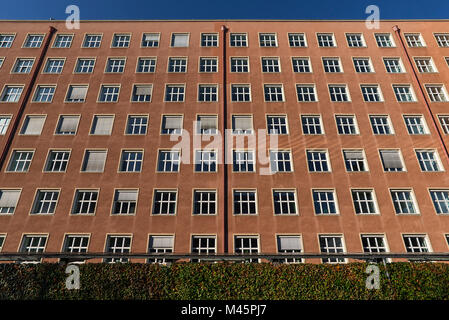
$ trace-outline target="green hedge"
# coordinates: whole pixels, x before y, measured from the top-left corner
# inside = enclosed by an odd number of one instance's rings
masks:
[[[385,268],[381,265],[380,289],[365,289],[365,282],[368,275],[365,272],[367,264],[359,263],[339,265],[313,264],[285,265],[257,264],[197,264],[183,263],[166,266],[133,263],[129,264],[80,264],[80,290],[66,290],[65,283],[67,276],[64,265],[43,263],[34,265],[24,264],[0,264],[0,299],[117,299],[121,300],[134,299],[173,299],[177,300],[196,299],[246,299],[257,300],[290,299],[313,300],[342,299],[346,300],[359,299],[449,299],[449,264],[439,263],[396,263],[388,264],[389,279],[385,276]]]

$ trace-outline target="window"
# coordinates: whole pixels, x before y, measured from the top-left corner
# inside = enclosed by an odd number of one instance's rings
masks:
[[[336,73],[343,72],[341,67],[339,58],[323,58],[323,63],[324,71],[330,73]]]
[[[183,127],[182,123],[183,119],[181,115],[163,115],[162,119],[161,134],[173,134],[180,135]]]
[[[73,39],[73,35],[66,35],[58,34],[55,39],[53,46],[55,48],[70,48]]]
[[[15,36],[16,35],[4,34],[0,34],[0,48],[10,48],[14,40]]]
[[[349,172],[353,172],[368,171],[367,165],[364,154],[363,150],[343,150],[343,155],[345,163],[346,169]]]
[[[449,134],[449,116],[439,116],[440,125],[441,125],[443,130],[445,134]]]
[[[369,102],[379,102],[383,101],[383,99],[381,91],[378,85],[361,85],[361,89],[364,100],[364,101]]]
[[[332,102],[346,102],[350,101],[350,99],[349,94],[347,90],[346,85],[329,85],[329,89],[330,97]]]
[[[249,72],[249,58],[244,57],[240,57],[238,58],[235,57],[231,58],[231,72],[236,72],[243,73]]]
[[[216,190],[194,190],[193,209],[193,215],[201,215],[216,214],[216,205],[217,207],[216,198]]]
[[[216,253],[216,236],[192,236],[192,243],[191,252],[194,253],[200,254],[212,255]],[[191,259],[191,262],[199,262],[202,260],[200,259]]]
[[[373,190],[369,190],[365,189],[366,190],[352,190],[351,193],[354,206],[356,215],[357,214],[374,214],[378,213],[374,192]]]
[[[216,115],[198,115],[197,118],[197,134],[210,135],[217,134],[217,130],[218,130],[217,126],[217,122],[218,120]]]
[[[74,202],[72,210],[72,214],[94,214],[95,212],[99,192],[96,190],[76,190],[75,195]]]
[[[366,235],[361,235],[361,238],[363,250],[364,253],[383,253],[388,252],[388,249],[386,244],[386,240],[384,235],[380,235],[364,234]],[[379,263],[383,261],[387,262],[391,259],[384,259],[380,258],[375,260],[378,264]]]
[[[138,58],[137,68],[137,72],[140,73],[154,73],[156,68],[156,58]]]
[[[302,114],[301,119],[303,134],[308,135],[324,134],[323,133],[321,122],[321,117],[318,115],[303,115]]]
[[[218,72],[218,60],[217,58],[201,57],[200,59],[200,63],[199,72]]]
[[[315,86],[313,85],[296,85],[296,87],[298,102],[316,102],[317,100],[316,94],[315,91]]]
[[[80,117],[81,116],[61,115],[59,119],[55,134],[68,135],[72,135],[76,134],[77,129]]]
[[[386,34],[375,34],[376,44],[377,42],[378,47],[394,47],[395,45],[391,36],[392,35],[388,33]]]
[[[21,190],[0,189],[0,214],[13,214],[16,208],[21,192]]]
[[[303,249],[301,238],[300,236],[286,235],[279,235],[276,237],[277,249],[278,253],[302,253]],[[283,259],[273,259],[273,262],[282,263],[300,263],[304,260],[300,258],[285,258]]]
[[[59,190],[37,190],[36,196],[34,202],[31,214],[54,214],[58,200],[59,196]]]
[[[172,215],[176,214],[177,190],[154,190],[154,197],[152,214],[157,215]]]
[[[266,57],[262,57],[261,61],[262,63],[262,72],[272,73],[276,73],[280,72],[280,65],[279,58]]]
[[[335,47],[336,45],[333,34],[331,33],[320,33],[322,34],[317,34],[318,43],[319,47]]]
[[[393,128],[391,124],[390,120],[388,116],[378,115],[380,116],[370,116],[370,121],[373,131],[374,135],[385,135],[394,134]]]
[[[66,98],[66,102],[84,102],[86,98],[88,87],[87,85],[69,85],[69,87]]]
[[[291,172],[293,171],[292,164],[292,160],[291,151],[270,150],[270,158],[271,172],[275,173],[278,172]]]
[[[121,172],[140,172],[142,168],[143,160],[143,151],[122,151],[119,170]]]
[[[99,48],[101,44],[102,36],[102,35],[87,34],[85,37],[83,44],[83,47],[88,48]]]
[[[108,73],[123,73],[125,68],[126,60],[127,59],[121,58],[108,58],[105,72]]]
[[[160,34],[156,33],[144,33],[142,37],[141,47],[158,47],[159,45],[160,38]]]
[[[356,33],[358,34],[346,34],[346,37],[348,44],[349,47],[365,47],[366,45],[362,34]]]
[[[383,59],[386,70],[389,73],[400,73],[404,72],[404,68],[400,59],[401,58],[385,58]]]
[[[396,214],[416,214],[420,212],[417,207],[415,198],[413,192],[410,190],[390,190],[390,192],[395,210]]]
[[[45,122],[46,116],[44,115],[27,115],[24,120],[20,134],[27,135],[40,135]]]
[[[403,235],[403,238],[407,253],[408,252],[413,253],[417,253],[428,252],[430,251],[428,243],[427,236],[423,235]]]
[[[236,172],[254,172],[255,170],[255,160],[254,151],[233,150],[233,171]]]
[[[85,152],[83,164],[81,170],[83,172],[103,172],[107,155],[107,151],[103,150],[88,150]]]
[[[41,45],[44,38],[44,35],[41,35],[31,34],[29,35],[28,35],[23,46],[25,48],[40,48]]]
[[[168,72],[177,73],[185,73],[187,70],[187,58],[170,57],[168,63]]]
[[[65,238],[63,248],[63,252],[70,253],[87,253],[88,249],[89,240],[89,236],[79,235],[66,235]]]
[[[180,159],[180,152],[178,151],[174,151],[162,150],[164,151],[159,151],[158,162],[157,171],[160,172],[177,172],[179,171]]]
[[[102,85],[100,89],[100,92],[98,101],[101,102],[117,102],[119,97],[120,86]]]
[[[338,214],[338,208],[336,199],[336,195],[334,190],[327,190],[315,189],[317,190],[312,190],[315,214],[320,215]]]
[[[0,135],[5,135],[8,129],[11,118],[11,116],[0,115]]]
[[[320,249],[321,253],[343,253],[345,252],[343,240],[343,237],[339,235],[319,235],[319,237]],[[323,258],[322,261],[324,263],[342,263],[346,262],[346,258]]]
[[[132,37],[128,34],[114,34],[112,43],[112,47],[115,48],[125,48],[129,47],[130,43],[130,38]]]
[[[252,116],[246,115],[233,115],[232,118],[232,133],[235,134],[253,134]]]
[[[403,164],[401,155],[399,150],[393,150],[387,149],[389,150],[379,150],[382,163],[385,171],[392,171],[396,172],[401,171],[405,171],[405,168]]]
[[[374,72],[374,69],[371,63],[371,62],[370,58],[353,58],[353,61],[356,72],[361,73],[367,73]]]
[[[404,34],[406,41],[409,47],[424,47],[425,45],[424,41],[421,36],[421,34],[417,33],[419,34]]]
[[[393,89],[398,102],[412,102],[416,101],[414,94],[410,85],[393,85]]]
[[[148,121],[148,116],[128,116],[128,120],[127,125],[126,134],[135,135],[144,135],[147,133]]]
[[[251,101],[250,85],[231,85],[231,97],[233,102],[247,102]]]
[[[22,241],[20,248],[20,252],[25,253],[39,253],[44,252],[46,245],[47,240],[47,236],[45,235],[24,235]]]
[[[12,153],[8,166],[6,171],[11,172],[27,172],[29,169],[34,153],[34,151],[14,150]]]
[[[5,59],[4,57],[0,57],[0,68],[1,68]]]
[[[296,194],[295,190],[273,190],[274,213],[274,214],[279,215],[293,215],[297,214],[296,198]]]
[[[47,61],[43,72],[46,73],[58,74],[62,72],[65,61],[64,59],[57,59],[49,58]]]
[[[15,73],[30,73],[30,72],[32,69],[34,63],[34,59],[32,59],[18,58],[16,61],[12,72]]]
[[[149,85],[145,85],[141,84],[143,85],[134,85],[133,87],[132,98],[132,102],[151,102],[152,92],[152,85],[148,84]]]
[[[217,85],[210,85],[200,84],[198,88],[198,101],[203,102],[214,102],[218,101],[218,90]]]
[[[312,72],[310,61],[310,58],[294,57],[292,59],[293,71],[296,73],[308,73]]]
[[[151,253],[172,253],[174,249],[174,237],[169,235],[165,236],[166,235],[160,236],[149,236],[148,252]],[[156,258],[148,259],[148,263],[154,263],[167,264],[171,262],[171,260],[166,258]]]
[[[247,38],[247,34],[243,34],[231,33],[230,36],[230,46],[233,47],[247,47],[248,45]]]
[[[345,134],[343,135],[350,134],[357,134],[359,133],[357,124],[355,116],[351,115],[338,115],[340,116],[336,116],[336,122],[338,133],[339,134]]]
[[[283,135],[284,135],[288,134],[287,117],[283,115],[269,115],[271,116],[267,116],[267,126],[268,134]]]
[[[188,47],[189,45],[189,34],[185,33],[175,33],[173,34],[172,35],[171,42],[171,46],[174,47]]]
[[[218,34],[201,34],[201,46],[204,47],[218,47]]]
[[[308,150],[306,151],[307,155],[308,168],[310,172],[328,172],[330,171],[330,167],[328,163],[327,156],[327,152],[325,151],[316,150],[312,151],[313,150]]]
[[[407,128],[408,133],[412,135],[428,134],[429,132],[423,116],[419,115],[413,115],[409,116],[404,116],[404,120]]]
[[[1,100],[3,102],[18,102],[20,98],[21,94],[23,90],[23,86],[18,86],[6,85],[3,90],[0,101]]]
[[[138,190],[125,189],[123,190],[115,190],[113,207],[112,214],[116,215],[125,214],[123,215],[130,214],[135,214],[136,210],[138,194]]]
[[[416,150],[416,154],[420,167],[422,171],[431,172],[442,171],[442,167],[440,159],[436,150]]]
[[[240,215],[257,214],[257,209],[256,190],[233,190],[233,201],[234,205],[233,207],[234,211],[232,212],[236,215]]]
[[[436,34],[434,35],[436,40],[439,47],[449,47],[449,34],[445,33],[447,34]]]
[[[265,101],[268,102],[282,102],[284,101],[283,92],[283,85],[266,84],[264,86],[264,91]]]
[[[448,96],[445,88],[444,85],[425,85],[427,92],[431,102],[447,102],[448,100]]]
[[[432,58],[414,58],[416,66],[419,72],[424,73],[432,73],[437,72],[437,70],[433,62]]]
[[[301,33],[289,33],[288,35],[290,48],[291,47],[306,47],[307,45],[305,34]]]
[[[184,101],[185,89],[184,85],[166,85],[165,101],[168,102],[182,102]]]
[[[277,43],[276,34],[266,33],[261,33],[263,34],[259,34],[259,43],[261,47],[276,47],[277,45]]]
[[[195,172],[216,172],[217,170],[217,152],[214,150],[196,150],[195,153]]]
[[[120,254],[121,253],[130,253],[131,249],[131,241],[132,237],[130,236],[114,236],[108,235],[107,237],[105,253],[116,253]],[[109,263],[114,263],[118,262],[123,263],[127,262],[130,260],[127,258],[106,258],[105,257],[104,262]]]
[[[70,151],[58,150],[50,150],[47,159],[44,170],[46,172],[64,172],[66,171],[70,156]]]
[[[255,254],[259,253],[259,241],[258,236],[235,236],[234,239],[234,250],[236,254]],[[258,259],[246,259],[245,262],[258,262]]]
[[[54,86],[46,86],[38,85],[36,89],[35,94],[33,98],[33,102],[41,102],[43,103],[48,102],[52,102],[56,87]]]
[[[90,134],[95,135],[109,135],[111,134],[114,121],[114,116],[112,115],[94,115],[91,129]]]
[[[430,190],[430,194],[435,210],[437,214],[448,214],[449,212],[449,191],[447,190]]]

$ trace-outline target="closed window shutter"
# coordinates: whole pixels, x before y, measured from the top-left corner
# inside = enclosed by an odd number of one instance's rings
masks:
[[[61,125],[60,123],[59,131],[64,132],[75,132],[78,124],[79,118],[80,117],[74,116],[63,116],[61,120]]]
[[[135,94],[138,95],[151,95],[151,86],[136,86],[135,89]]]
[[[252,130],[252,122],[250,117],[234,117],[234,130],[241,130],[245,131],[248,130]]]
[[[361,151],[353,150],[355,151],[350,150],[352,151],[344,151],[345,158],[348,160],[352,160],[363,159],[363,152]]]
[[[116,193],[116,201],[137,201],[137,191],[135,190],[118,190]]]
[[[111,133],[114,118],[111,116],[95,116],[94,122],[91,134],[100,134],[107,135]]]
[[[16,207],[17,202],[20,195],[20,191],[18,190],[1,190],[0,193],[0,207]]]
[[[165,129],[181,129],[182,127],[182,118],[180,117],[166,117],[164,118],[165,122]]]
[[[150,248],[173,248],[173,236],[152,236],[150,239]]]
[[[301,249],[300,238],[296,236],[279,236],[278,239],[278,248],[280,251],[283,250],[296,250],[301,251]]]
[[[84,166],[84,171],[94,172],[103,171],[106,158],[106,152],[104,151],[88,151],[86,154],[86,158]]]
[[[200,124],[200,128],[203,130],[216,129],[217,125],[216,124],[216,119],[218,119],[214,116],[200,116],[199,118]]]
[[[394,150],[382,150],[381,152],[381,156],[383,164],[385,169],[401,168],[403,167],[401,159],[398,151]]]
[[[37,134],[37,135],[41,133],[42,129],[45,119],[45,117],[32,116],[28,116],[26,120],[24,128],[22,131],[22,134]]]
[[[147,41],[158,41],[159,39],[159,35],[157,34],[145,34],[144,36],[144,40]]]
[[[172,46],[177,47],[187,47],[188,45],[188,38],[189,38],[188,34],[174,34],[172,40]]]
[[[71,90],[69,97],[70,100],[84,100],[87,92],[87,87],[72,87]]]

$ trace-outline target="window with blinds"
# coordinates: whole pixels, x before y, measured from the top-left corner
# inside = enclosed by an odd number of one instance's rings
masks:
[[[303,251],[301,237],[294,235],[278,235],[276,240],[277,244],[277,249],[278,253],[299,253]],[[300,263],[304,260],[300,258],[285,258],[283,259],[279,259],[273,260],[273,262],[284,263]]]
[[[350,172],[363,171],[367,171],[367,164],[366,166],[363,150],[343,150],[343,154],[347,171]]]
[[[174,47],[188,47],[189,45],[189,34],[185,33],[175,33],[173,34],[172,35],[171,42],[171,46]]]
[[[200,134],[216,134],[217,132],[217,125],[218,117],[215,115],[199,115],[197,118],[197,133]]]
[[[88,88],[87,85],[79,86],[70,85],[69,88],[66,98],[66,102],[84,102],[85,100]]]
[[[80,118],[80,116],[74,115],[61,115],[59,119],[55,134],[69,135],[73,135],[76,134],[77,129]]]
[[[81,172],[82,171],[85,172],[103,172],[106,159],[107,155],[107,151],[105,150],[87,150],[85,154]]]
[[[21,190],[17,190],[1,189],[0,192],[0,214],[10,214],[14,213],[16,207],[21,193]]]
[[[27,135],[40,135],[45,122],[46,116],[44,115],[27,115],[25,119],[23,124],[22,127],[20,134]]]
[[[181,134],[182,128],[182,123],[183,119],[181,115],[164,115],[162,119],[161,135],[162,134]]]
[[[252,116],[242,115],[236,115],[232,116],[232,124],[233,134],[252,134],[253,132]]]
[[[150,102],[151,100],[152,89],[152,85],[135,85],[133,89],[132,101],[135,102]]]
[[[380,150],[380,155],[385,172],[386,171],[404,171],[405,169],[399,150]]]
[[[114,120],[114,116],[110,115],[95,115],[93,121],[91,130],[90,134],[95,135],[109,135],[111,134]]]
[[[149,235],[148,249],[148,253],[172,253],[174,250],[174,236],[170,235]],[[170,259],[162,258],[154,258],[146,260],[149,263],[153,263],[168,264],[172,262]]]
[[[132,214],[136,213],[136,209],[138,193],[138,190],[116,190],[114,197],[114,202],[112,214]]]
[[[160,38],[160,34],[156,33],[144,33],[142,37],[142,44],[141,42],[142,47],[158,47],[159,45]]]

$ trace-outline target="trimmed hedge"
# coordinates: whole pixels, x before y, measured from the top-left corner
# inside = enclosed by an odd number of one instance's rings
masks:
[[[80,290],[66,290],[65,285],[65,265],[44,263],[42,264],[0,264],[0,300],[47,299],[87,299],[106,300],[150,299],[154,300],[167,299],[176,300],[199,299],[203,300],[212,299],[217,300],[238,299],[259,300],[284,300],[295,299],[306,300],[401,299],[449,299],[449,264],[439,263],[392,263],[387,265],[389,278],[385,275],[385,267],[381,265],[380,289],[366,289],[365,282],[368,275],[364,272],[368,264],[360,263],[336,265],[320,264],[274,265],[265,263],[259,264],[230,264],[226,263],[210,264],[178,263],[171,266],[132,263],[126,264],[80,264]]]

